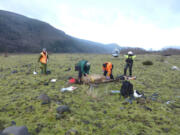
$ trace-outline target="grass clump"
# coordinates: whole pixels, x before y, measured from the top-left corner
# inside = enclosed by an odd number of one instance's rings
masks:
[[[153,65],[153,62],[149,60],[147,60],[141,63],[144,65]]]

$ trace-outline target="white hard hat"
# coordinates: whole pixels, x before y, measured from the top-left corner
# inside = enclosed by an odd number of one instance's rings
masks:
[[[86,65],[89,66],[91,65],[90,62],[87,62]]]
[[[133,53],[134,52],[130,51],[129,50],[128,55],[133,55]]]
[[[46,48],[41,49],[45,52],[46,52]]]

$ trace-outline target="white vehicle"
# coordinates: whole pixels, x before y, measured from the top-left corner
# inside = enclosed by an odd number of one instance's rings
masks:
[[[114,57],[118,57],[120,53],[119,48],[118,50],[117,48],[113,50],[112,55]]]

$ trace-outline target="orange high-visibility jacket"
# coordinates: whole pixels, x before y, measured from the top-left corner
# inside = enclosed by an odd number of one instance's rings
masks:
[[[107,71],[109,73],[106,75],[110,76],[112,71],[112,68],[113,66],[111,62],[108,62],[103,64],[106,64],[106,67],[103,67],[103,71]]]
[[[41,51],[41,55],[40,62],[44,64],[47,64],[47,55],[48,55],[46,51],[46,53],[42,52]]]

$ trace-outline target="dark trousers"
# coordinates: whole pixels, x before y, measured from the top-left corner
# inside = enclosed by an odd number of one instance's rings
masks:
[[[124,75],[126,75],[127,71],[128,67],[129,69],[129,75],[132,76],[132,68],[133,64],[131,63],[127,63],[124,69]]]
[[[78,78],[81,79],[83,74],[85,76],[87,75],[85,74],[84,74],[79,70]]]
[[[112,76],[112,71],[111,69],[110,79],[114,79],[113,74]],[[106,71],[104,71],[104,76],[106,76],[108,72]]]

